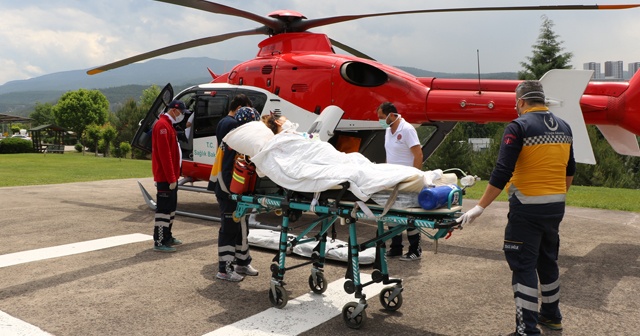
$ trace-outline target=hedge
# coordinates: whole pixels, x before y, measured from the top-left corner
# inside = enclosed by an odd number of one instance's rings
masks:
[[[5,138],[0,141],[0,154],[5,154],[28,153],[33,153],[34,151],[32,141],[19,138]]]

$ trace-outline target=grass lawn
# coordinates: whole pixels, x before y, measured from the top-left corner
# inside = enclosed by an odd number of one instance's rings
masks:
[[[572,185],[567,196],[567,205],[571,206],[625,211],[640,212],[640,190],[634,189],[629,189],[611,188],[582,186]],[[470,199],[479,199],[484,191],[488,182],[486,181],[480,181],[474,186],[466,190],[465,198]],[[507,201],[507,196],[505,191],[497,199],[497,201]]]
[[[91,153],[82,154],[73,152],[65,152],[65,154],[0,154],[0,187],[51,184],[116,179],[152,177],[151,160],[138,160],[96,157]],[[567,197],[567,205],[571,206],[640,212],[640,190],[577,186],[572,186]],[[467,189],[465,199],[479,199],[487,186],[487,181],[479,181],[475,186]],[[508,201],[504,191],[497,200],[502,201]]]
[[[141,160],[95,157],[93,153],[85,153],[84,157],[82,153],[66,152],[62,154],[0,154],[0,187],[33,185],[52,184],[101,180],[152,177],[151,160]]]

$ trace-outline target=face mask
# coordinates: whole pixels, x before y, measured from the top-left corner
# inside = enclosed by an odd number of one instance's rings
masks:
[[[183,115],[182,113],[178,115],[175,119],[176,120],[175,122],[176,124],[182,122],[184,118],[184,113]]]
[[[387,124],[386,119],[379,119],[379,122],[382,128],[385,129],[389,128],[390,126],[391,125]]]
[[[392,124],[387,124],[387,120],[390,114],[384,119],[379,119],[379,122],[383,129],[389,128],[392,125],[397,121],[400,119],[401,115],[399,114],[397,114],[397,119],[392,122],[390,123]]]
[[[293,130],[295,131],[298,127],[299,126],[297,123],[293,123],[289,120],[288,120],[283,123],[282,128],[283,131],[288,130]]]

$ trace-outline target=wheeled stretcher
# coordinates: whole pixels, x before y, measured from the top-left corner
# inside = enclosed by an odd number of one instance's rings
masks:
[[[349,250],[344,288],[348,294],[354,294],[357,301],[347,303],[343,308],[342,315],[345,322],[351,328],[360,328],[365,320],[367,303],[363,288],[374,283],[390,284],[379,293],[380,304],[388,311],[396,311],[401,307],[403,286],[401,279],[390,278],[387,265],[385,242],[408,228],[417,228],[429,238],[436,241],[450,234],[459,225],[455,220],[461,215],[462,203],[462,190],[458,189],[450,191],[447,207],[434,210],[424,210],[420,208],[396,208],[367,203],[348,197],[348,183],[343,183],[340,190],[335,190],[313,195],[285,190],[281,194],[247,195],[231,194],[230,198],[238,203],[234,218],[240,218],[255,209],[259,212],[282,212],[282,221],[278,251],[270,268],[272,274],[269,292],[269,300],[275,308],[284,308],[288,301],[284,278],[287,271],[307,265],[312,265],[309,280],[309,287],[315,293],[321,294],[327,290],[327,282],[324,276],[325,250],[328,234],[338,220],[349,228]],[[295,245],[318,241],[310,261],[291,266],[286,266],[286,256]],[[359,253],[368,248],[376,249],[371,281],[364,283],[360,280]],[[374,219],[377,224],[376,236],[363,242],[358,242],[357,223],[359,219]],[[297,235],[291,238],[289,224],[301,217],[302,212],[311,212],[320,216]]]

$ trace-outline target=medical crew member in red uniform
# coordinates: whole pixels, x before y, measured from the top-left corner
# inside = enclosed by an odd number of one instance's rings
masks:
[[[377,113],[381,126],[386,129],[385,136],[385,141],[386,163],[398,164],[422,169],[423,157],[421,145],[418,137],[417,132],[413,126],[402,118],[393,104],[389,102],[384,102],[377,108]],[[420,232],[415,228],[407,228],[407,237],[410,245],[407,253],[403,255],[402,233],[392,237],[390,248],[387,253],[387,257],[399,257],[403,261],[413,261],[421,259],[422,250],[420,244]]]
[[[502,140],[497,162],[485,191],[478,204],[458,219],[461,224],[471,223],[508,185],[509,205],[508,221],[505,231],[503,250],[512,273],[512,281],[516,310],[516,327],[513,335],[540,335],[539,324],[554,330],[562,330],[562,317],[559,307],[559,272],[557,263],[559,248],[559,225],[564,216],[566,194],[572,182],[576,167],[573,153],[572,132],[568,124],[550,112],[545,105],[545,97],[542,85],[537,81],[523,81],[516,87],[516,107],[519,117],[507,125]],[[541,306],[538,305],[538,280],[540,284]]]
[[[172,235],[172,227],[177,205],[177,183],[180,176],[181,154],[176,133],[173,124],[178,123],[184,118],[184,114],[188,112],[184,103],[178,100],[174,100],[168,106],[168,110],[159,117],[152,130],[152,169],[157,188],[157,203],[153,236],[154,240],[154,250],[161,252],[176,252],[175,246],[183,243]]]

